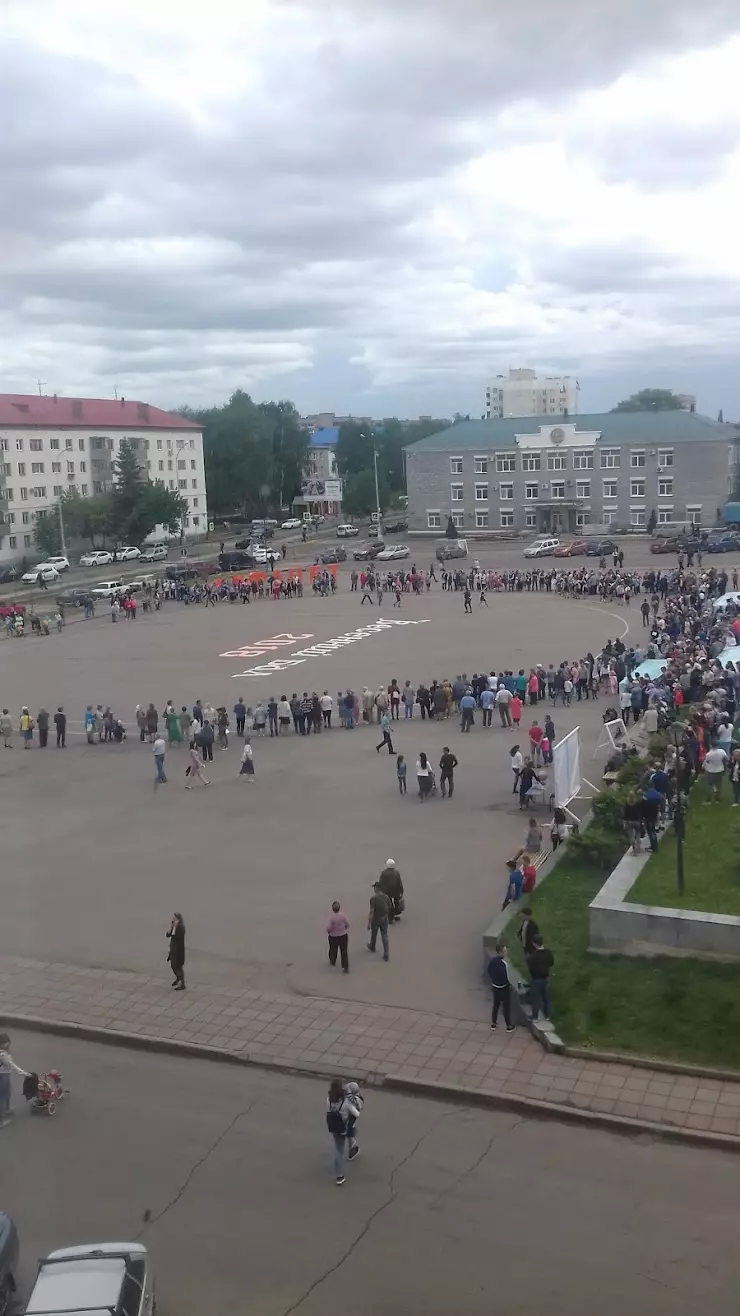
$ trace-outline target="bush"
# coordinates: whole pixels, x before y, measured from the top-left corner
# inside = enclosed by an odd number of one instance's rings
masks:
[[[634,755],[627,760],[618,771],[617,778],[619,785],[631,789],[638,787],[641,783],[647,771],[646,761],[638,755]]]
[[[571,851],[591,865],[597,866],[600,871],[607,874],[613,869],[622,857],[626,846],[626,840],[622,824],[616,832],[613,827],[605,827],[596,822],[576,836],[571,836],[568,844]]]

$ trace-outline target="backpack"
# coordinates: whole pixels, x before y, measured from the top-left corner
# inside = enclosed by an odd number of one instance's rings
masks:
[[[327,1110],[326,1117],[327,1128],[330,1133],[335,1136],[344,1136],[346,1133],[346,1126],[341,1107],[333,1106]]]

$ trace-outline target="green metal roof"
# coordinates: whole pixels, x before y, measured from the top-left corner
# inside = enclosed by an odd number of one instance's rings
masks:
[[[566,426],[575,424],[576,431],[599,432],[598,442],[608,445],[644,443],[650,445],[703,441],[735,441],[740,439],[740,428],[735,425],[721,423],[699,414],[686,411],[669,410],[657,412],[612,412],[600,414],[580,414],[564,418],[539,416],[484,420],[464,421],[406,447],[406,451],[463,453],[468,450],[483,453],[490,450],[514,448],[516,434],[538,434],[541,426]]]

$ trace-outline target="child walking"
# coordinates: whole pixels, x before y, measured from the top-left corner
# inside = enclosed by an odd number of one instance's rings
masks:
[[[250,738],[247,734],[245,737],[245,742],[241,757],[240,775],[246,775],[248,780],[252,781],[255,773],[252,747]]]
[[[396,765],[399,793],[404,796],[407,792],[407,766],[403,754],[397,757]]]

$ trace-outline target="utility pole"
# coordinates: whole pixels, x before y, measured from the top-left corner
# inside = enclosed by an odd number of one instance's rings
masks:
[[[60,496],[58,505],[59,511],[60,539],[61,537],[61,552],[62,556],[66,556],[65,534],[64,527],[62,505],[62,500]]]
[[[379,495],[378,474],[377,464],[378,458],[378,453],[376,448],[374,448],[374,475],[375,483],[376,509],[378,532],[380,535],[380,524],[381,520]]]

